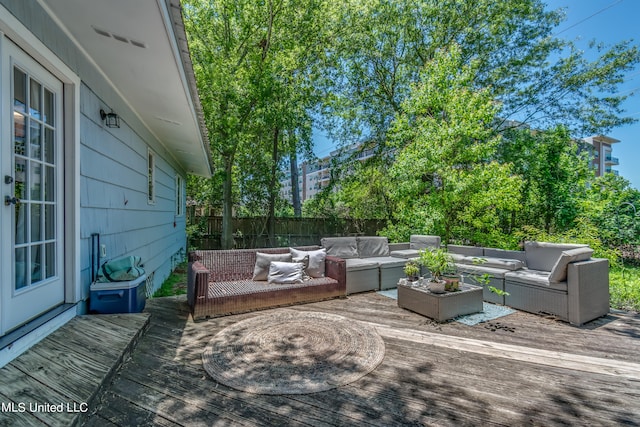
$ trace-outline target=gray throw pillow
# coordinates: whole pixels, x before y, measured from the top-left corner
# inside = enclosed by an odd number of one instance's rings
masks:
[[[282,284],[303,283],[303,273],[304,267],[302,263],[294,262],[284,262],[272,261],[269,268],[268,279],[268,283]]]
[[[292,258],[290,253],[280,254],[270,254],[258,252],[256,254],[256,263],[254,267],[254,271],[252,279],[255,281],[266,281],[268,278],[270,263],[274,261],[285,262],[291,262]]]
[[[563,282],[567,280],[567,267],[569,263],[588,260],[590,259],[594,249],[587,247],[579,247],[581,248],[572,249],[563,251],[549,274],[549,282],[554,283]]]
[[[357,241],[355,237],[333,237],[329,238],[321,238],[321,244],[327,251],[328,255],[344,259],[358,258],[358,254]]]
[[[440,236],[430,235],[410,235],[410,249],[417,249],[436,248],[440,248],[441,240]]]
[[[388,241],[387,237],[371,236],[359,236],[356,238],[357,242],[357,250],[359,258],[376,257],[380,257],[389,256],[389,250]]]
[[[325,277],[325,261],[327,253],[326,248],[310,251],[304,251],[293,248],[290,248],[291,257],[293,262],[301,262],[304,264],[305,257],[308,257],[305,269],[307,275],[314,278]]]

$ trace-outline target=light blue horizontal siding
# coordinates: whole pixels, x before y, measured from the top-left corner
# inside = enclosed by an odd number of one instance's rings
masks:
[[[125,117],[121,117],[121,128],[107,129],[94,113],[95,105],[100,103],[97,95],[87,87],[83,87],[81,93],[81,148],[80,152],[81,196],[81,239],[88,241],[86,250],[90,250],[90,235],[99,232],[101,243],[107,247],[107,260],[126,255],[137,255],[141,257],[146,271],[154,274],[154,289],[158,288],[171,271],[173,259],[177,253],[186,251],[185,218],[175,216],[176,198],[175,181],[178,171],[157,152],[155,160],[155,204],[148,203],[147,155],[149,146],[143,138],[130,127]],[[90,266],[89,262],[85,267],[90,275]]]
[[[127,255],[141,255],[147,273],[154,273],[154,288],[158,288],[169,274],[177,253],[186,251],[185,216],[175,218],[175,177],[177,173],[185,178],[185,173],[165,147],[142,123],[124,100],[115,93],[109,84],[35,0],[0,0],[0,2],[59,58],[81,78],[80,101],[80,226],[81,276],[84,298],[88,298],[91,272],[90,257],[90,237],[92,233],[101,233],[101,242],[107,246],[107,259]],[[147,148],[152,149],[156,155],[156,204],[147,204]],[[113,109],[121,118],[121,129],[105,128],[98,114],[101,108],[106,110]]]

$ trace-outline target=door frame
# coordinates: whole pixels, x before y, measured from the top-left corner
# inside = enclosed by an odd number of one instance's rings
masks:
[[[76,303],[85,298],[89,291],[83,289],[81,277],[80,236],[80,98],[81,78],[59,58],[39,39],[4,7],[0,4],[0,50],[4,50],[4,45],[7,38],[38,62],[49,72],[62,82],[63,86],[63,124],[63,175],[65,199],[63,208],[64,212],[63,230],[64,236],[64,245],[63,249],[64,259],[64,295],[65,303]],[[2,102],[0,106],[0,118],[9,117],[10,112],[6,111],[6,102]],[[0,239],[9,238],[0,234]],[[2,76],[3,80],[10,76]]]

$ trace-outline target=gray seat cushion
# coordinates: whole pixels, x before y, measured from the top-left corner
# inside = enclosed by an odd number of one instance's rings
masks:
[[[523,270],[510,271],[505,274],[505,281],[537,286],[563,291],[567,291],[567,282],[549,282],[549,272],[545,271],[526,269],[521,269]]]
[[[398,258],[388,256],[390,257],[374,257],[363,259],[369,261],[376,262],[381,269],[397,267],[404,267],[406,263],[405,259]]]
[[[398,250],[392,251],[390,252],[390,256],[399,258],[408,259],[418,258],[419,256],[419,250],[417,249],[405,249],[403,250]]]
[[[476,275],[480,276],[484,274],[488,274],[495,278],[504,279],[505,275],[509,270],[488,267],[479,265],[465,264],[456,264],[457,269],[459,274]]]
[[[346,264],[346,268],[347,272],[374,269],[378,269],[378,263],[376,262],[370,261],[366,259],[351,258],[345,260]]]
[[[515,259],[508,259],[488,257],[481,257],[478,265],[486,267],[509,270],[513,271],[521,269],[524,267],[524,263],[522,261]]]

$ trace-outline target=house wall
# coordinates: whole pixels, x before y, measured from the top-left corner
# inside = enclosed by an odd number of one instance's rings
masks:
[[[106,245],[107,259],[125,255],[141,255],[147,274],[153,274],[152,288],[157,289],[168,275],[177,259],[176,255],[186,250],[185,216],[175,217],[175,185],[176,173],[185,178],[186,174],[170,153],[169,149],[150,132],[111,85],[40,5],[36,0],[0,0],[1,4],[8,10],[81,79],[80,104],[73,108],[79,111],[80,133],[79,147],[80,171],[76,177],[80,182],[79,206],[73,207],[79,211],[80,237],[65,234],[66,239],[78,239],[73,249],[79,252],[81,299],[87,299],[89,292],[91,269],[90,259],[91,233],[100,233],[102,243]],[[156,154],[156,204],[147,204],[147,154],[149,148]],[[121,118],[121,127],[114,129],[105,128],[98,113],[101,108],[107,111],[113,109]],[[66,253],[66,257],[78,255]]]
[[[186,252],[185,214],[176,217],[176,173],[184,177],[184,173],[180,172],[157,152],[155,159],[155,203],[148,203],[147,155],[150,148],[155,151],[139,133],[129,125],[125,118],[121,118],[120,128],[105,128],[97,112],[105,106],[96,93],[84,84],[81,88],[80,167],[80,197],[81,219],[80,234],[83,257],[82,274],[83,283],[90,283],[91,267],[90,263],[91,233],[100,233],[100,243],[106,245],[107,255],[103,261],[125,255],[139,255],[149,276],[153,272],[153,288],[157,289],[169,274],[180,253],[184,256]]]

